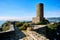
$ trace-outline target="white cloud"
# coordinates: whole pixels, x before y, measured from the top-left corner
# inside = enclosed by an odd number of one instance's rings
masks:
[[[60,17],[60,11],[46,11],[45,13],[45,17]]]
[[[31,17],[23,17],[25,18],[17,17],[12,17],[0,16],[0,20],[11,20],[12,21],[21,20],[19,21],[24,20],[31,20]]]

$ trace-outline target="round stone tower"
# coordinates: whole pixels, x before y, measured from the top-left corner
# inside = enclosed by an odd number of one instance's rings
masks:
[[[37,5],[36,12],[36,17],[33,17],[32,19],[32,23],[38,23],[42,21],[44,17],[44,13],[43,9],[44,11],[43,4],[44,3],[40,3]]]
[[[43,8],[43,4],[41,3],[37,5],[36,13],[36,17],[39,17],[40,22],[42,20],[43,20],[44,15],[43,11],[44,13]]]

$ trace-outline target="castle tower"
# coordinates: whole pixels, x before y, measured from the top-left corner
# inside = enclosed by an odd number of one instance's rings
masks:
[[[36,13],[36,17],[39,17],[41,22],[42,19],[43,21],[43,4],[41,3],[37,5]]]
[[[44,17],[44,14],[43,11],[44,13],[43,8],[43,4],[41,3],[37,5],[36,12],[36,17],[35,17],[32,19],[32,23],[37,23],[42,21]]]

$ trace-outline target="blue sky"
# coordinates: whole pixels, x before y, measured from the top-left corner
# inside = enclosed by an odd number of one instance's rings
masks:
[[[38,3],[43,3],[44,4],[44,17],[60,17],[60,0],[0,0],[0,19],[9,19],[9,18],[12,18],[13,19],[13,18],[16,19],[16,18],[19,19],[19,18],[24,18],[24,19],[27,19],[30,20],[31,18],[36,16],[36,6]],[[15,18],[15,17],[17,17]]]

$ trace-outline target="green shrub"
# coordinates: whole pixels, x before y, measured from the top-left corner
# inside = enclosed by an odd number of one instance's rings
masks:
[[[32,27],[32,25],[28,23],[24,23],[21,27],[18,28],[21,30],[26,30],[28,26],[29,27]]]
[[[2,31],[2,28],[0,28],[0,31]]]
[[[48,28],[53,29],[51,30],[56,30],[57,28],[60,24],[58,23],[54,23],[56,24],[48,24]]]
[[[16,22],[16,24],[14,24],[18,27],[22,26],[24,23],[22,22]]]
[[[8,26],[6,26],[2,28],[2,31],[6,31],[10,29],[10,27]]]
[[[59,27],[60,25],[60,23],[55,23],[53,24],[48,24],[46,30],[47,33],[46,33],[49,38],[53,38],[56,31],[57,31],[57,27]]]
[[[27,23],[26,23],[22,25],[20,29],[22,30],[26,30],[28,25]]]

